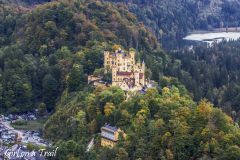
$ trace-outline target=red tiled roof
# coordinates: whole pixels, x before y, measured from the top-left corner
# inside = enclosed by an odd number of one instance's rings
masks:
[[[133,74],[132,72],[119,72],[118,70],[117,75],[124,76],[129,76]]]

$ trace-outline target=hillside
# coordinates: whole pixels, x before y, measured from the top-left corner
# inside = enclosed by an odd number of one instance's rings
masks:
[[[1,0],[0,4],[14,4],[18,6],[27,6],[25,7],[29,6],[32,6],[37,4],[41,4],[46,2],[50,2],[52,0]]]
[[[224,0],[202,1],[190,0],[184,1],[180,0],[168,1],[138,1],[112,0],[120,6],[124,6],[135,14],[138,18],[138,20],[143,22],[156,36],[166,50],[170,50],[168,53],[174,62],[166,68],[164,74],[170,76],[177,77],[180,82],[185,85],[188,90],[193,94],[194,100],[198,101],[204,97],[208,99],[217,106],[223,108],[225,112],[234,117],[238,122],[240,113],[239,110],[239,96],[238,92],[239,88],[238,72],[240,68],[238,64],[240,63],[238,58],[239,56],[237,48],[239,47],[239,42],[224,42],[211,48],[208,48],[204,46],[199,46],[189,51],[186,46],[186,42],[182,40],[183,36],[194,30],[210,30],[219,27],[233,27],[239,25],[238,18],[239,20],[240,13],[238,9],[240,6],[240,2],[235,0]]]
[[[188,32],[197,29],[211,29],[217,27],[236,26],[239,15],[237,8],[239,6],[239,2],[234,0],[230,1],[223,1],[219,0],[213,1],[196,1],[191,0],[187,1],[113,1],[122,3],[117,6],[124,9],[128,9],[137,15],[139,21],[143,21],[155,34],[160,42],[167,48],[172,46],[176,47],[177,45],[182,43],[181,38]],[[172,53],[172,59],[170,62],[169,57],[161,56],[163,59],[156,58],[158,54],[147,52],[152,58],[148,58],[147,62],[153,73],[153,79],[159,80],[159,73],[169,76],[177,77],[187,88],[194,95],[194,99],[198,101],[202,98],[205,97],[212,101],[216,105],[223,108],[229,115],[233,112],[237,112],[238,116],[239,105],[236,101],[236,97],[231,95],[227,96],[228,90],[226,86],[235,86],[230,88],[237,91],[238,82],[237,78],[236,66],[229,68],[229,65],[227,61],[221,61],[229,55],[231,58],[232,49],[224,49],[227,53],[219,55],[215,53],[211,55],[212,52],[219,52],[216,50],[205,50],[200,47],[199,51],[203,50],[212,56],[219,56],[219,63],[210,67],[207,67],[203,70],[196,72],[196,69],[189,69],[190,64],[200,64],[199,67],[202,67],[202,61],[209,61],[208,55],[199,61],[195,59],[203,53],[196,52],[196,58],[190,59],[193,57],[184,55],[185,50],[181,51],[180,50],[181,56]],[[230,81],[215,82],[221,78],[219,78],[220,75],[224,77],[230,76]],[[214,73],[211,75],[206,75],[205,80],[199,80],[200,74],[209,73]],[[29,43],[37,44],[34,40],[38,38],[33,38],[24,43],[31,46]],[[124,44],[124,47],[130,46],[138,48],[138,44],[130,44],[136,42],[127,42],[131,45]],[[146,54],[141,54],[142,57],[146,58]],[[225,68],[228,68],[229,73],[225,72]],[[27,35],[36,35],[33,33],[27,33]],[[9,32],[11,26],[7,27]],[[206,70],[211,68],[212,71]],[[135,38],[127,38],[128,40]],[[2,39],[2,43],[6,43]],[[60,46],[63,44],[55,44]],[[235,64],[239,64],[238,60]],[[31,47],[26,50],[31,50]],[[35,27],[38,23],[36,21]],[[68,33],[71,35],[75,33]],[[73,47],[70,43],[69,46]],[[9,26],[6,23],[5,26]],[[44,44],[41,41],[40,44]],[[18,35],[22,36],[21,33]],[[136,24],[137,19],[135,19]],[[73,48],[72,48],[74,50],[78,50]],[[175,60],[177,59],[182,61]]]
[[[205,68],[214,68],[215,56],[209,56],[210,61],[205,65],[198,63],[192,63],[192,60],[207,60],[205,49],[195,53],[184,51],[184,57],[179,56],[181,52],[174,52],[168,55],[163,51],[156,37],[122,4],[117,5],[109,2],[92,0],[81,1],[75,0],[68,1],[61,0],[37,5],[33,7],[31,3],[22,3],[19,8],[13,3],[5,3],[0,14],[0,36],[1,40],[0,47],[0,114],[26,112],[38,109],[44,115],[47,110],[50,115],[42,131],[45,137],[53,143],[53,147],[59,147],[57,154],[53,159],[60,160],[83,160],[87,159],[102,160],[124,160],[131,159],[154,160],[160,159],[165,160],[206,159],[237,160],[240,156],[240,129],[234,116],[230,117],[205,99],[201,100],[204,94],[197,97],[198,90],[189,90],[195,91],[193,96],[177,78],[186,84],[192,85],[192,82],[199,80],[204,84],[204,73],[218,72],[214,70],[205,70]],[[138,93],[127,99],[125,92],[117,87],[95,87],[87,84],[87,75],[94,73],[101,73],[104,78],[109,78],[107,74],[103,73],[103,50],[113,51],[120,46],[124,50],[135,49],[137,53],[136,60],[145,59],[148,73],[151,78],[159,83],[156,88],[148,89],[145,94]],[[106,147],[101,147],[100,140],[100,128],[106,123],[119,127],[126,133],[126,138],[120,134],[118,144],[111,149]],[[239,68],[228,64],[236,62],[230,54],[226,54],[228,60],[223,64],[230,69],[234,75]],[[229,49],[223,42],[218,51],[218,59],[222,59],[225,54],[221,51],[223,47],[228,52],[237,54],[238,50]],[[152,5],[161,1],[134,1],[128,1],[136,7],[148,2]],[[94,136],[94,147],[90,152],[86,152],[87,145]],[[172,11],[177,11],[175,5],[181,5],[181,0],[174,3],[167,2]],[[165,21],[166,27],[170,24],[171,17],[175,22],[174,15],[168,13]],[[188,18],[193,21],[192,17],[188,17],[189,12],[183,12],[185,5],[180,11]],[[229,94],[235,96],[239,90],[229,90]],[[226,85],[229,81],[225,79],[216,84]],[[166,28],[170,35],[176,31],[176,27],[170,31]],[[200,83],[195,83],[194,87],[201,89]],[[182,22],[177,25],[181,33]],[[197,66],[205,67],[198,71]],[[215,79],[210,79],[211,73],[208,78],[212,83]],[[208,94],[214,97],[216,92]],[[223,75],[228,75],[223,69]],[[226,102],[230,101],[226,95]],[[235,81],[238,77],[232,76]],[[212,89],[210,82],[208,88]],[[187,1],[186,5],[193,2]],[[233,42],[233,47],[238,46]],[[182,28],[183,34],[186,30]]]
[[[181,39],[189,32],[195,30],[210,30],[214,28],[223,27],[228,27],[226,26],[234,27],[239,25],[238,20],[240,16],[240,13],[238,9],[240,6],[240,2],[236,0],[206,0],[202,1],[196,0],[178,0],[170,1],[166,0],[156,1],[141,0],[143,1],[133,0],[130,1],[126,0],[110,0],[113,2],[117,2],[125,6],[138,17],[139,21],[141,21],[152,30],[157,37],[163,44],[164,47],[169,49],[174,48],[181,46]]]
[[[240,114],[239,91],[239,72],[240,68],[239,61],[240,63],[239,50],[239,41],[235,41],[231,42],[223,42],[210,48],[202,46],[195,47],[194,50],[183,49],[179,51],[175,52],[171,52],[172,56],[180,60],[181,62],[181,70],[176,70],[170,75],[177,76],[182,83],[187,87],[190,92],[194,94],[194,99],[198,100],[205,97],[216,105],[220,107],[227,113],[233,117],[237,121],[239,121]]]
[[[231,118],[208,102],[205,99],[198,104],[194,103],[189,95],[185,93],[181,93],[183,90],[173,86],[170,88],[163,86],[163,90],[149,89],[145,95],[139,94],[125,101],[124,92],[120,89],[113,87],[105,89],[100,87],[90,92],[78,92],[70,95],[65,94],[62,98],[62,102],[58,104],[58,109],[56,113],[52,115],[46,124],[44,132],[46,137],[54,141],[59,150],[56,159],[62,160],[69,159],[82,159],[113,160],[117,159],[124,160],[129,159],[133,160],[138,159],[150,160],[164,159],[175,160],[196,159],[212,159],[237,160],[240,156],[240,130],[238,126],[234,124]],[[101,147],[100,142],[100,127],[106,123],[120,127],[127,135],[126,139],[121,138],[117,145],[113,148]],[[85,153],[88,143],[95,136],[95,144],[93,149],[89,152]],[[171,79],[167,78],[163,80],[171,84]]]
[[[14,11],[4,11],[2,18],[1,25],[4,27],[1,32],[2,43],[1,44],[0,55],[1,88],[1,110],[13,112],[24,111],[36,108],[40,102],[44,102],[50,112],[54,107],[55,103],[68,84],[67,79],[74,66],[79,65],[81,70],[80,81],[75,90],[77,90],[86,83],[86,74],[93,73],[96,68],[101,68],[103,63],[103,51],[112,47],[113,44],[119,44],[126,48],[134,48],[138,50],[138,57],[145,57],[147,64],[152,63],[153,55],[158,55],[160,61],[161,57],[166,59],[166,56],[160,48],[156,38],[142,25],[137,23],[135,16],[123,8],[115,6],[109,3],[96,1],[78,2],[62,2],[53,2],[38,6],[34,9],[28,10],[20,14],[14,14],[15,8],[8,7]],[[159,67],[153,71],[158,79],[159,70],[163,67],[166,60],[162,64],[158,64]]]

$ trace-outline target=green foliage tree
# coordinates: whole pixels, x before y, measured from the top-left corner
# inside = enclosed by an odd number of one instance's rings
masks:
[[[115,159],[116,160],[127,160],[128,158],[128,154],[125,150],[124,148],[119,148],[119,150]]]
[[[0,71],[2,88],[1,89],[2,96],[1,101],[2,105],[1,110],[4,112],[23,112],[33,110],[35,106],[42,102],[46,104],[48,111],[53,110],[57,100],[68,87],[68,92],[74,92],[82,90],[86,87],[86,78],[87,74],[92,74],[96,68],[103,68],[103,50],[111,50],[112,44],[118,44],[125,48],[135,48],[142,53],[152,52],[154,50],[159,50],[159,45],[153,35],[147,30],[143,26],[139,26],[134,16],[126,9],[107,2],[91,1],[65,1],[51,2],[40,5],[33,9],[27,9],[25,5],[21,8],[17,7],[14,3],[4,1],[0,8]],[[118,95],[114,96],[114,103],[119,103],[124,96]],[[111,79],[110,74],[104,74],[104,80],[110,83]]]
[[[46,112],[46,107],[45,103],[40,103],[38,106],[38,111],[39,115],[43,116]]]
[[[58,94],[58,85],[57,80],[51,75],[49,74],[44,77],[42,87],[43,85],[43,100],[46,105],[48,110],[54,109],[53,108]]]
[[[68,88],[70,92],[79,90],[83,88],[86,83],[85,77],[83,71],[83,67],[79,65],[75,64],[77,65],[74,65],[70,72],[67,82],[68,82]]]

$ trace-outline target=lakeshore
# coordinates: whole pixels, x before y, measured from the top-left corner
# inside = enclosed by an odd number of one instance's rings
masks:
[[[205,31],[205,32],[194,32],[190,34],[183,38],[183,40],[192,41],[194,41],[206,43],[211,46],[214,43],[218,43],[223,41],[224,40],[229,41],[234,40],[238,40],[240,37],[240,32],[224,32],[226,31],[221,32],[217,31],[209,32]]]

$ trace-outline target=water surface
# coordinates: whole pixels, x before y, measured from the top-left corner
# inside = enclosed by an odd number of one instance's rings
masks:
[[[206,42],[212,44],[210,43],[216,42],[217,42],[217,43],[222,41],[223,40],[228,40],[226,41],[233,40],[238,40],[240,37],[240,32],[211,32],[207,33],[194,33],[187,36],[183,38],[184,40],[195,41]]]

